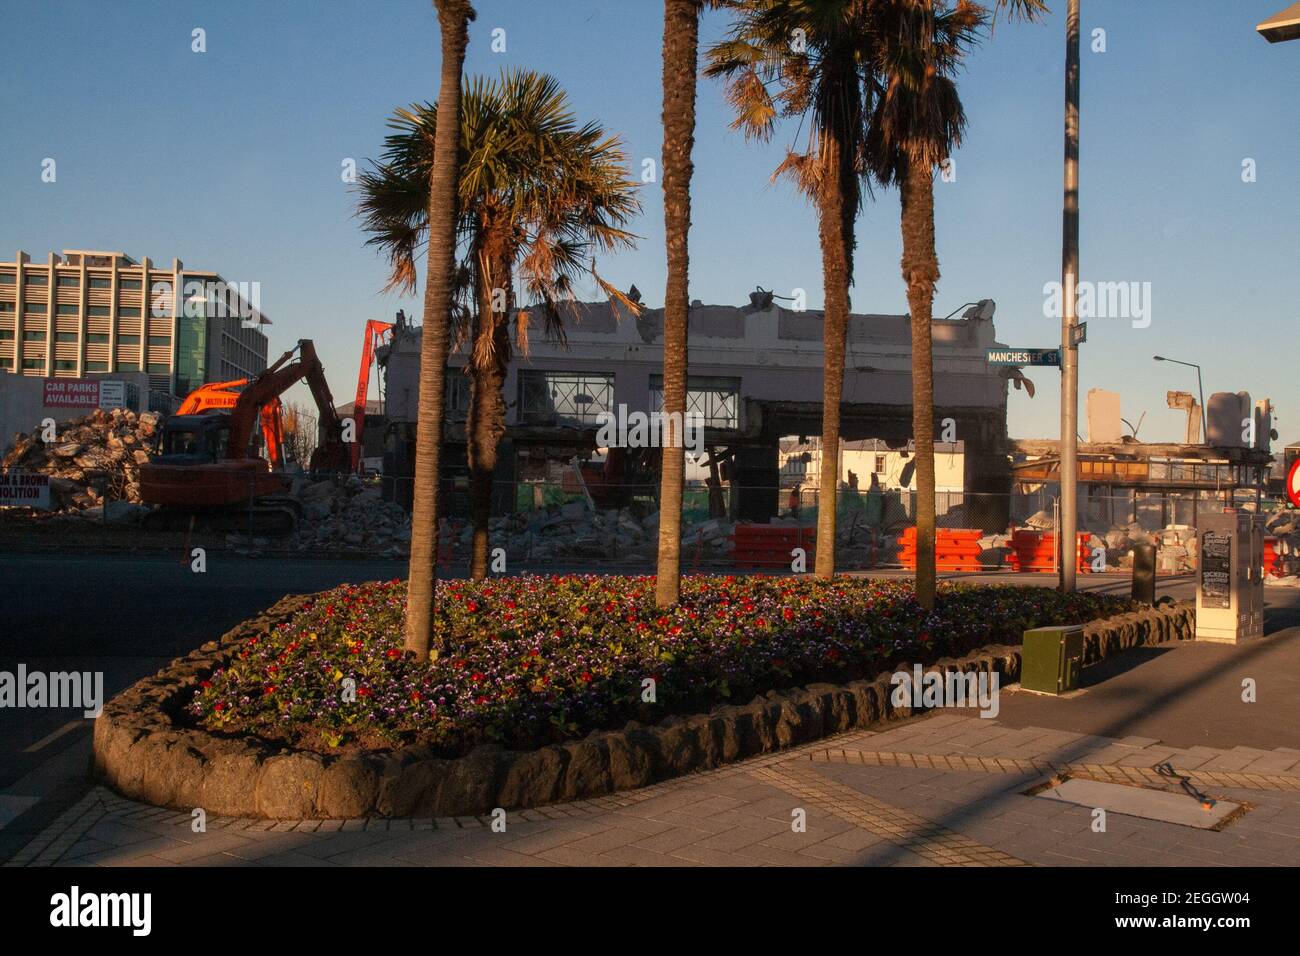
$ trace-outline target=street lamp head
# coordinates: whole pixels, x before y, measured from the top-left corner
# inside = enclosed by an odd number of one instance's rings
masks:
[[[1165,357],[1157,355],[1155,355],[1154,357],[1153,355],[1153,360],[1158,361],[1166,361]]]
[[[1293,40],[1300,38],[1300,1],[1257,25],[1256,31],[1271,43]]]

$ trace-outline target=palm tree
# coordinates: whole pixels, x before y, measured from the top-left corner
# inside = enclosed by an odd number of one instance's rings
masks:
[[[663,182],[667,279],[664,313],[663,408],[667,421],[684,423],[687,387],[689,295],[688,290],[688,236],[690,221],[690,186],[693,170],[691,155],[694,141],[698,28],[701,0],[665,0],[663,54]],[[676,604],[680,593],[680,549],[684,476],[684,436],[677,434],[663,445],[660,481],[660,514],[655,601],[660,608]]]
[[[573,280],[589,273],[606,293],[634,311],[638,307],[596,274],[593,253],[633,245],[634,237],[622,227],[640,208],[619,139],[594,122],[578,127],[555,78],[529,71],[512,70],[495,80],[475,79],[468,84],[460,109],[461,145],[456,228],[460,259],[456,282],[458,339],[469,344],[467,367],[471,389],[467,431],[473,534],[470,575],[478,580],[486,576],[493,479],[499,442],[505,431],[504,381],[513,348],[527,355],[531,308],[514,310],[516,279],[537,308],[547,333],[563,339],[562,309],[573,297]],[[441,110],[428,104],[395,111],[382,160],[360,176],[360,211],[370,242],[387,252],[391,265],[390,287],[410,288],[413,257],[427,230],[428,214],[418,198],[435,167],[432,151]]]
[[[913,432],[915,447],[917,557],[915,589],[919,603],[928,610],[934,606],[936,583],[935,533],[936,529],[933,365],[931,315],[935,286],[940,276],[935,240],[933,180],[934,170],[960,142],[966,118],[952,75],[990,16],[986,6],[964,0],[951,7],[941,0],[877,0],[880,30],[877,63],[881,73],[881,89],[869,127],[866,149],[873,176],[883,185],[897,185],[900,193],[903,278],[907,288],[911,327]],[[1032,21],[1044,8],[1040,0],[999,0],[997,8]]]
[[[931,314],[935,287],[940,275],[935,245],[933,171],[960,142],[965,123],[963,107],[950,74],[986,17],[984,9],[974,4],[960,4],[952,11],[939,10],[935,0],[881,0],[881,10],[890,20],[880,37],[882,84],[866,145],[874,175],[884,185],[897,185],[900,193],[903,273],[909,304],[912,352],[912,399],[916,486],[916,593],[919,604],[928,609],[934,606],[936,579],[935,537],[936,531],[933,376]]]
[[[424,217],[428,227],[428,252],[424,309],[425,325],[421,356],[421,369],[408,586],[404,646],[422,661],[429,656],[433,633],[433,606],[436,587],[437,513],[444,383],[455,259],[456,189],[459,161],[458,129],[449,126],[432,144],[434,173],[430,174],[425,191]],[[476,17],[469,0],[434,0],[440,25],[442,62],[438,102],[443,111],[455,115],[460,112],[461,78],[468,40],[468,23]],[[415,270],[413,257],[409,266],[412,278]]]
[[[748,138],[770,139],[778,116],[803,118],[808,121],[808,143],[804,153],[790,151],[772,178],[788,174],[817,207],[823,267],[824,295],[824,372],[822,442],[815,573],[829,579],[834,573],[840,413],[855,241],[854,224],[867,185],[862,153],[875,92],[875,0],[724,0],[720,5],[735,11],[736,19],[728,38],[709,49],[707,75],[727,78],[727,95],[737,115],[732,127],[742,129]]]

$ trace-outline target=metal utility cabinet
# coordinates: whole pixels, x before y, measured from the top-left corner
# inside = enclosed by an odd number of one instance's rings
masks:
[[[1263,635],[1263,555],[1264,517],[1232,509],[1220,514],[1200,515],[1198,531],[1198,575],[1196,629],[1196,640],[1226,643],[1238,643]]]
[[[1070,625],[1035,628],[1024,632],[1020,683],[1022,689],[1047,694],[1061,694],[1078,688],[1084,653],[1082,625]]]

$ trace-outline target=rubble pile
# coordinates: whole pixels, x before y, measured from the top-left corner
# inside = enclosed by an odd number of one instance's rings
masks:
[[[381,488],[365,484],[358,476],[351,476],[342,482],[299,480],[291,490],[302,507],[303,517],[290,545],[298,550],[361,550],[395,556],[407,553],[411,536],[410,517],[398,503],[383,500]]]
[[[508,554],[530,561],[612,559],[653,559],[657,551],[658,513],[640,517],[630,508],[592,510],[582,501],[549,507],[529,514],[518,513],[493,519],[490,526],[490,546],[505,548]],[[732,550],[732,523],[724,519],[711,519],[684,526],[681,545],[683,555],[699,555],[702,560],[723,556]],[[458,534],[457,544],[462,553],[471,545],[472,528],[466,526]]]
[[[51,505],[53,510],[82,512],[103,507],[106,497],[111,510],[135,513],[143,509],[122,506],[139,504],[139,467],[149,459],[160,417],[152,411],[138,414],[131,410],[118,408],[110,410],[99,409],[86,416],[60,423],[54,441],[43,442],[39,426],[30,434],[16,434],[10,451],[0,461],[0,469],[50,475]]]

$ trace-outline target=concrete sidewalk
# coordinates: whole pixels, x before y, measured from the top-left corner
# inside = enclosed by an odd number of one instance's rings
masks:
[[[190,866],[396,865],[401,866],[562,865],[574,866],[1071,865],[1300,865],[1300,750],[1174,748],[1146,738],[1113,739],[1038,727],[1013,728],[1000,721],[940,713],[888,726],[883,732],[856,732],[716,770],[594,800],[509,813],[502,833],[493,830],[490,817],[425,820],[275,821],[208,818],[206,832],[192,832],[192,815],[133,803],[97,787],[32,841],[7,865]],[[1025,792],[1059,774],[1183,792],[1182,782],[1218,800],[1246,801],[1250,809],[1222,830],[1205,830],[1111,812],[1104,832],[1094,832],[1092,809],[1029,795]]]
[[[1083,670],[1080,693],[1061,699],[1014,691],[1001,694],[998,722],[1009,727],[1039,726],[1103,737],[1141,736],[1182,748],[1197,746],[1228,749],[1244,746],[1266,751],[1278,746],[1300,747],[1300,627],[1289,627],[1240,646],[1190,641],[1133,648]],[[1254,688],[1254,702],[1242,699],[1248,688]],[[978,711],[961,709],[952,712],[973,717]]]

